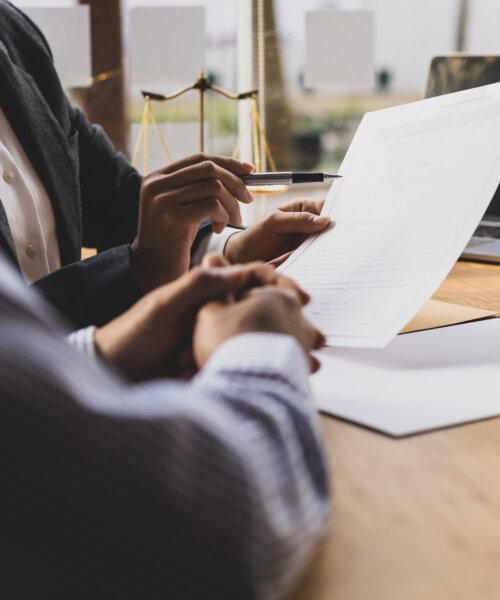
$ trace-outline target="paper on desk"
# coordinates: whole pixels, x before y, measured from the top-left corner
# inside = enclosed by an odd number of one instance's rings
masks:
[[[322,363],[320,371],[311,377],[312,389],[319,410],[395,436],[400,436],[500,415],[500,395],[498,390],[500,379],[500,319],[487,320],[398,336],[384,349],[325,348],[318,355]]]
[[[430,300],[426,303],[409,324],[405,326],[401,333],[406,333],[424,330],[477,320],[492,317],[497,314],[495,311],[486,310],[462,306],[445,302]]]
[[[332,185],[323,209],[336,223],[334,228],[305,242],[281,267],[281,271],[296,280],[313,297],[306,313],[326,335],[331,346],[383,347],[410,321],[443,280],[466,245],[489,203],[500,181],[500,83],[366,114],[363,119],[339,171],[345,177]]]

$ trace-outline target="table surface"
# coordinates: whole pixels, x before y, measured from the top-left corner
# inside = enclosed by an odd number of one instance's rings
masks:
[[[325,415],[322,420],[332,473],[335,502],[333,519],[325,541],[293,596],[294,600],[482,600],[500,599],[500,418],[493,419],[400,439],[395,439]],[[500,311],[500,267],[459,261],[435,295],[435,299],[475,307]],[[478,390],[478,393],[500,393],[496,390]]]

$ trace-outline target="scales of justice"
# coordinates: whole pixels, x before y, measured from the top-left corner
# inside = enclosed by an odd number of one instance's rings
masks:
[[[232,93],[213,84],[205,77],[204,71],[200,70],[199,76],[193,84],[168,95],[164,95],[146,91],[141,91],[144,101],[144,107],[141,124],[132,160],[132,166],[136,164],[141,147],[143,144],[143,172],[147,173],[148,163],[148,132],[150,119],[159,138],[168,162],[173,163],[172,158],[160,129],[152,107],[152,102],[164,102],[172,100],[192,90],[199,90],[199,144],[200,152],[204,152],[204,124],[205,120],[204,101],[204,95],[209,89],[231,100],[251,100],[250,108],[247,114],[232,154],[233,159],[237,157],[243,137],[247,131],[251,121],[252,124],[253,160],[256,167],[255,171],[259,174],[266,163],[266,159],[272,171],[276,171],[276,166],[269,147],[258,109],[257,102],[258,90],[253,90],[237,94]],[[257,194],[282,192],[286,189],[287,185],[262,185],[260,186],[248,186],[250,191]],[[265,156],[262,156],[261,148],[265,149]]]

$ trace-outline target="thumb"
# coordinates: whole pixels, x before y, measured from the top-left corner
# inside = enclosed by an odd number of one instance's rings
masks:
[[[308,234],[317,233],[323,230],[331,224],[330,218],[325,216],[319,216],[309,212],[292,212],[276,211],[270,215],[270,222],[273,232],[281,234]]]
[[[256,262],[243,265],[236,265],[194,268],[185,276],[177,281],[176,299],[178,304],[182,306],[185,311],[197,310],[200,306],[211,300],[225,298],[244,289],[268,285],[276,285],[280,287],[293,289],[299,296],[303,304],[309,302],[309,296],[291,280],[275,271],[274,269],[263,263]],[[211,260],[218,260],[214,256]]]
[[[292,255],[294,251],[292,250],[272,260],[265,263],[273,268],[276,268],[282,264]]]
[[[189,309],[197,308],[206,302],[216,299],[227,298],[245,289],[269,285],[276,285],[280,287],[293,289],[299,296],[304,305],[309,301],[309,296],[291,280],[275,271],[274,269],[263,263],[257,262],[241,265],[234,265],[211,268],[203,268],[191,271],[190,276],[184,282],[184,288],[181,292],[183,304]]]
[[[222,255],[217,253],[209,253],[203,257],[201,265],[208,268],[215,267],[221,267],[225,266],[230,265],[229,261]]]
[[[205,303],[212,300],[224,298],[228,295],[236,292],[245,286],[255,268],[251,269],[250,265],[228,265],[225,258],[219,255],[213,254],[207,256],[203,261],[201,267],[192,268],[188,276],[178,281],[177,299],[187,311],[196,310]]]

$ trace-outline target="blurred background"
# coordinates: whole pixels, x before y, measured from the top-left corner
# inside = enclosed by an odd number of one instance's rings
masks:
[[[28,0],[14,3],[32,14],[53,45],[64,44],[77,54],[85,53],[84,43],[75,44],[75,36],[59,17],[41,14],[40,10],[89,5],[90,71],[86,85],[76,85],[68,77],[67,89],[73,100],[85,107],[91,119],[102,124],[116,145],[131,158],[135,151],[144,115],[144,102],[140,89],[167,95],[193,83],[203,67],[208,81],[228,91],[237,93],[259,88],[258,109],[271,154],[278,169],[335,171],[339,167],[360,120],[365,112],[423,98],[432,56],[460,52],[479,54],[500,54],[500,2],[496,0],[193,0]],[[194,90],[167,102],[152,103],[159,130],[173,159],[199,150],[199,94]],[[206,92],[204,110],[205,150],[230,156],[244,128],[249,102],[237,102],[212,92]],[[148,170],[165,164],[166,154],[153,121],[148,127]],[[270,168],[264,141],[252,139],[251,126],[241,140],[240,155],[246,159],[254,158],[255,144],[260,145],[261,167]],[[137,164],[140,170],[144,168],[144,134]],[[58,24],[49,32],[51,19]],[[179,14],[179,8],[195,10]]]

